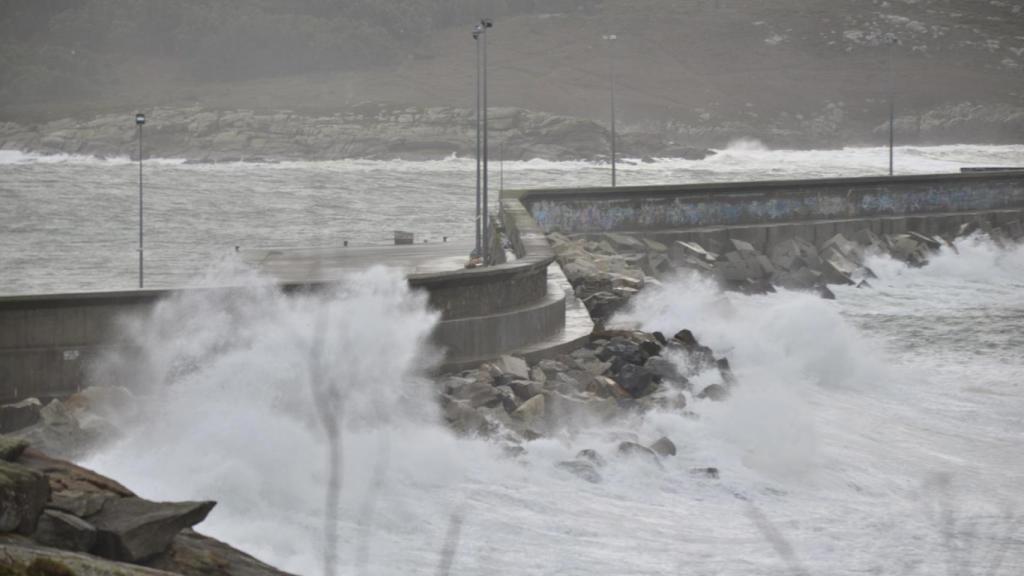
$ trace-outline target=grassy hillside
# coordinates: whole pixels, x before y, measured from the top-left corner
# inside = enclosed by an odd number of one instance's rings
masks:
[[[478,2],[470,0],[362,0],[350,2],[246,0],[85,0],[7,0],[0,24],[4,44],[0,66],[0,118],[8,120],[174,105],[326,112],[362,101],[386,101],[428,105],[473,105],[473,44],[468,27],[481,12],[495,15],[490,44],[491,103],[603,120],[607,116],[609,47],[600,37],[611,31],[619,37],[613,48],[619,115],[623,122],[636,128],[673,131],[693,141],[715,144],[738,133],[787,142],[799,137],[831,143],[873,139],[887,114],[887,34],[894,34],[901,42],[893,51],[895,86],[902,123],[973,121],[981,109],[998,111],[980,128],[969,129],[971,140],[1021,141],[1020,123],[1003,121],[1024,111],[1024,12],[1019,2],[1003,0],[592,0]]]

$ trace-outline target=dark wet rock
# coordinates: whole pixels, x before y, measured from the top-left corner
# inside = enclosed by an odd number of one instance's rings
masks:
[[[224,543],[197,533],[191,529],[185,529],[175,536],[169,548],[163,553],[147,562],[147,566],[175,573],[202,576],[288,576],[288,575]]]
[[[102,492],[98,492],[75,490],[64,490],[52,494],[51,499],[47,504],[48,508],[65,512],[81,518],[90,516],[99,512],[106,501],[115,496]]]
[[[522,403],[511,415],[528,427],[535,430],[541,430],[546,428],[546,420],[547,416],[546,403],[546,399],[544,394],[538,394]]]
[[[521,402],[513,390],[511,386],[501,385],[494,388],[499,394],[501,406],[510,414],[518,408]]]
[[[603,479],[593,463],[589,461],[577,459],[575,460],[559,462],[556,466],[560,469],[564,470],[588,482],[596,484],[601,483]]]
[[[579,451],[576,455],[576,460],[586,460],[598,467],[602,467],[607,464],[606,460],[594,449],[584,449]]]
[[[44,474],[15,463],[0,461],[0,532],[16,532],[27,535],[35,532],[37,521],[49,499],[50,489],[48,479]]]
[[[625,456],[639,457],[650,461],[656,464],[660,467],[661,465],[657,453],[652,449],[635,442],[629,441],[623,441],[618,446],[618,453]]]
[[[74,515],[55,510],[45,510],[39,518],[35,532],[32,537],[38,543],[55,548],[72,551],[89,552],[96,541],[96,529],[89,523]]]
[[[863,228],[858,231],[851,239],[856,242],[864,249],[865,253],[880,252],[882,251],[884,246],[882,238],[875,234],[871,229]]]
[[[29,446],[29,443],[23,439],[0,435],[0,461],[15,462]]]
[[[630,364],[641,366],[645,363],[647,356],[638,344],[632,342],[620,337],[615,337],[605,346],[601,350],[598,355],[600,359],[611,363],[611,369],[613,373],[619,373],[624,365]]]
[[[728,391],[725,387],[718,384],[711,384],[703,389],[696,397],[700,399],[708,399],[714,401],[724,401],[728,396]]]
[[[40,419],[40,411],[43,407],[40,401],[35,398],[29,398],[19,402],[0,406],[0,434],[14,431],[29,427],[37,423]]]
[[[694,375],[715,367],[716,363],[712,350],[708,347],[699,345],[687,350],[688,360],[688,375]]]
[[[690,330],[684,329],[676,333],[673,338],[687,348],[693,348],[699,346],[699,343]]]
[[[547,379],[547,375],[543,369],[539,366],[535,366],[530,370],[531,380],[543,386]]]
[[[712,479],[719,479],[719,472],[718,468],[714,467],[702,467],[698,468],[691,468],[690,473],[694,475],[701,476]]]
[[[728,358],[721,358],[716,361],[717,367],[724,383],[728,386],[736,385],[736,380],[731,368]]]
[[[939,251],[943,244],[942,241],[933,237],[925,235],[915,231],[907,232],[907,235],[921,243],[928,249],[932,251]]]
[[[822,298],[828,300],[835,300],[836,296],[834,292],[824,284],[819,284],[815,289],[817,294]],[[866,284],[866,281],[862,281],[861,284]],[[859,284],[858,287],[862,287]]]
[[[662,346],[667,346],[668,342],[663,333],[659,331],[655,331],[651,334],[657,342]]]
[[[887,239],[891,256],[912,266],[920,267],[926,264],[928,260],[928,249],[926,245],[913,236],[908,234],[902,234],[886,238]]]
[[[784,271],[792,271],[807,267],[817,270],[821,268],[822,262],[814,245],[798,237],[794,237],[777,243],[769,249],[769,258],[775,268]]]
[[[152,502],[134,496],[109,500],[101,511],[87,519],[96,529],[96,542],[93,553],[109,559],[131,562],[140,562],[151,558],[167,550],[176,535],[184,529],[201,522],[215,505],[213,501],[197,502]]]
[[[529,368],[526,362],[520,358],[506,355],[503,355],[493,364],[504,374],[510,375],[518,379],[527,380],[530,378]]]
[[[666,437],[662,437],[650,446],[651,450],[662,457],[675,456],[677,453],[676,445],[671,440]]]
[[[454,399],[452,398],[442,403],[443,417],[450,427],[458,433],[471,436],[476,435],[486,436],[490,431],[490,425],[484,416],[477,410],[472,407],[468,401]]]
[[[657,342],[649,340],[646,340],[639,343],[639,346],[642,352],[648,357],[657,356],[661,353],[663,346]]]
[[[541,369],[549,378],[554,374],[567,371],[569,368],[566,364],[557,360],[549,359],[543,359],[538,362],[537,367]]]
[[[0,574],[15,576],[179,576],[180,572],[170,572],[137,565],[111,561],[84,553],[67,551],[38,545],[27,539],[18,539],[0,534],[0,557],[3,563],[0,567]]]
[[[511,458],[518,458],[525,455],[527,453],[526,449],[522,446],[517,444],[503,444],[501,448],[504,456]]]
[[[482,381],[472,380],[465,383],[460,387],[452,390],[452,394],[456,399],[467,401],[472,408],[487,407],[498,406],[501,402],[501,396],[499,391],[492,384]]]
[[[657,356],[653,356],[645,363],[644,367],[658,378],[665,381],[685,386],[688,385],[688,381],[679,371],[675,363],[663,357]]]
[[[865,257],[864,251],[859,243],[849,240],[842,233],[838,233],[823,243],[819,249],[819,253],[823,256],[830,252],[835,252],[841,255],[856,266],[863,265]]]
[[[657,390],[657,385],[655,374],[642,366],[638,366],[634,364],[627,364],[623,366],[615,377],[616,382],[634,398],[639,398],[650,394]]]
[[[619,251],[628,252],[645,252],[647,248],[643,241],[627,234],[615,233],[609,233],[604,235],[605,239],[614,247]]]
[[[819,286],[824,285],[824,280],[821,272],[805,266],[789,271],[777,271],[772,277],[771,281],[776,285],[789,290],[812,290]]]
[[[518,398],[523,401],[530,399],[543,391],[543,385],[538,382],[530,380],[519,380],[511,383],[510,386],[513,391]]]

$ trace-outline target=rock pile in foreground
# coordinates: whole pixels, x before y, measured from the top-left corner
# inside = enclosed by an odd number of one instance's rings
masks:
[[[63,460],[54,459],[30,448],[25,440],[0,435],[0,575],[148,575],[191,574],[265,576],[285,574],[221,542],[194,532],[191,528],[206,518],[216,502],[153,502],[139,497],[117,482]]]
[[[474,369],[441,377],[439,383],[441,403],[447,423],[463,434],[503,438],[515,443],[611,420],[624,414],[642,412],[653,408],[685,412],[689,400],[724,400],[735,381],[728,360],[715,357],[711,349],[700,344],[689,330],[682,330],[669,339],[659,332],[615,331],[595,333],[589,344],[568,354],[530,364],[518,357],[505,356]],[[699,374],[704,382],[712,375],[717,382],[697,387],[692,379]]]

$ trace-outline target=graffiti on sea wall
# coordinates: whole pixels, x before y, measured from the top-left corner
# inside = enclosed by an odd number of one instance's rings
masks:
[[[548,196],[542,193],[525,199],[530,212],[543,230],[570,233],[628,230],[674,230],[708,226],[719,226],[914,215],[1024,207],[1024,179],[954,181],[896,182],[890,184],[832,184],[759,190],[718,188],[706,193],[695,194],[692,188],[676,195],[660,190],[656,195],[633,190],[620,193],[595,193],[563,191]]]

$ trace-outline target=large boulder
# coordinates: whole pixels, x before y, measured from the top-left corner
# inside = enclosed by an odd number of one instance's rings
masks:
[[[52,494],[51,499],[47,504],[48,508],[65,512],[81,518],[90,516],[100,511],[106,501],[117,496],[104,492],[99,492],[76,490],[61,490]]]
[[[96,529],[89,523],[73,515],[56,510],[45,510],[39,519],[35,532],[31,538],[37,542],[46,546],[65,550],[87,552],[91,550],[96,540]]]
[[[0,461],[4,461],[11,462],[16,461],[29,445],[24,439],[5,436],[0,435]]]
[[[634,364],[625,364],[621,368],[615,378],[616,382],[634,398],[639,398],[650,394],[657,390],[657,380],[654,373],[642,366],[638,366]]]
[[[44,474],[17,464],[0,460],[0,532],[16,532],[28,535],[35,531],[38,519],[42,513],[50,494],[49,480]]]
[[[14,431],[31,426],[40,420],[40,410],[43,408],[41,402],[35,398],[29,398],[19,402],[0,406],[0,434]]]
[[[113,576],[180,576],[180,572],[170,572],[137,565],[111,561],[88,554],[67,551],[27,544],[22,541],[11,540],[0,535],[0,556],[4,563],[0,568],[0,574],[16,576]],[[207,572],[204,574],[217,574],[217,572]]]
[[[486,418],[477,410],[472,407],[468,401],[446,398],[442,407],[444,419],[452,429],[459,433],[472,436],[478,435],[485,436],[490,433],[491,427]]]
[[[287,576],[287,574],[217,540],[199,534],[190,529],[186,529],[174,537],[171,545],[166,552],[147,562],[148,566],[180,574],[231,576]]]
[[[546,400],[544,394],[538,394],[529,399],[524,402],[512,413],[512,417],[520,421],[527,427],[536,430],[541,430],[545,428],[546,424]]]
[[[528,380],[530,377],[529,367],[523,359],[507,355],[503,355],[498,360],[493,363],[503,374],[507,374],[521,380]]]
[[[204,520],[215,505],[214,501],[194,502],[151,502],[134,496],[107,501],[101,511],[87,519],[97,530],[95,547],[93,553],[109,559],[131,562],[140,562],[153,557],[165,551],[179,532]]]
[[[564,470],[588,482],[596,484],[602,482],[602,477],[594,463],[586,459],[578,459],[560,462],[556,466],[560,469]]]
[[[676,445],[667,437],[661,437],[649,447],[649,448],[661,457],[675,456],[677,453]]]

